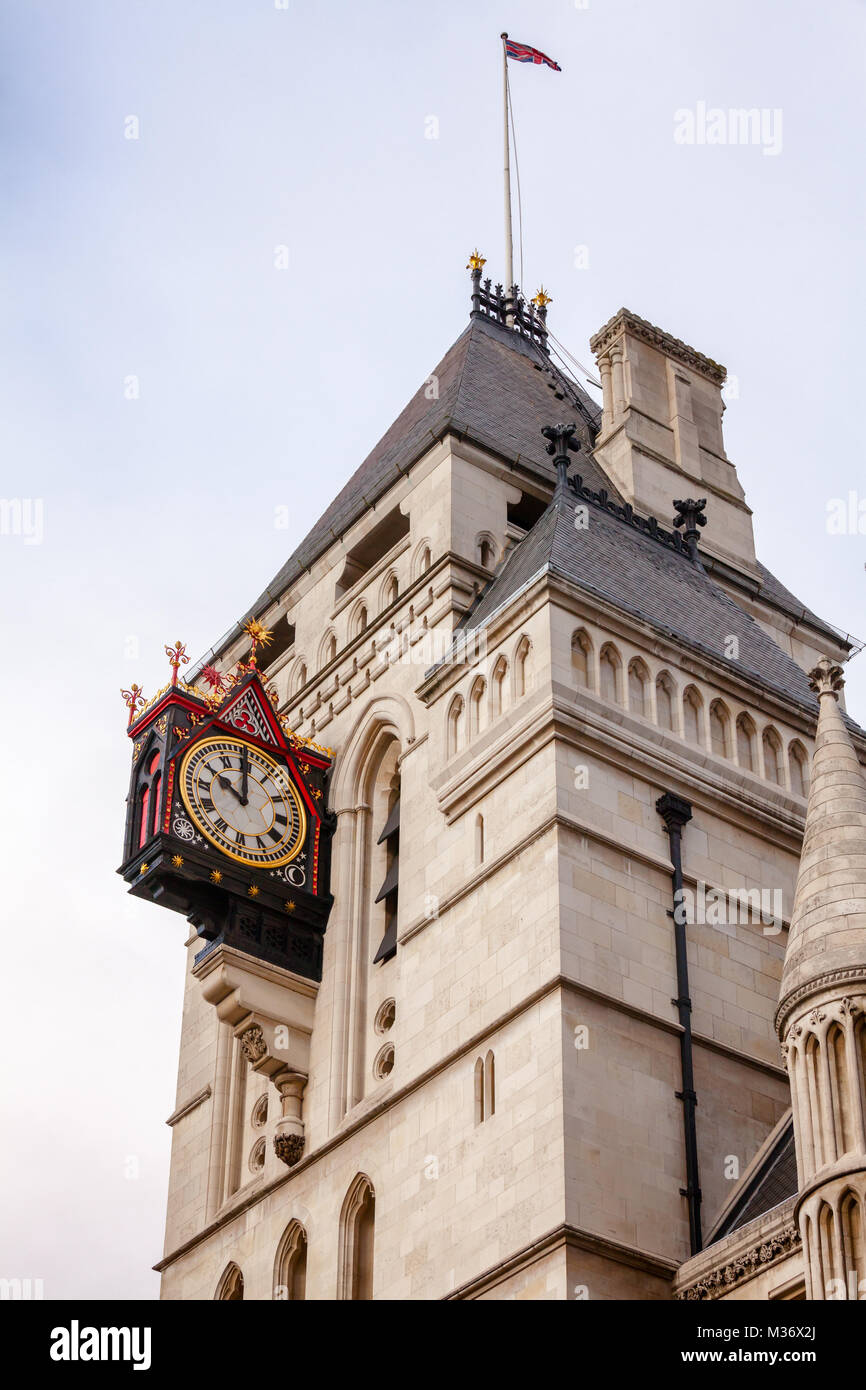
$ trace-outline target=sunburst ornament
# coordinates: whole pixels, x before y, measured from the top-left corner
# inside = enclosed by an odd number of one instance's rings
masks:
[[[250,619],[244,626],[244,630],[250,638],[252,643],[252,650],[249,664],[255,667],[257,646],[267,646],[273,639],[273,632],[255,619]]]
[[[149,865],[146,863],[142,863],[140,867],[139,874],[143,875],[147,873],[149,869]]]
[[[172,858],[172,863],[173,867],[177,868],[181,868],[184,863],[183,857],[179,854],[175,854]]]
[[[466,268],[473,270],[482,270],[487,261],[476,249],[471,254]]]
[[[553,302],[551,298],[547,293],[542,285],[536,295],[531,302],[535,307],[541,309],[546,308],[549,303]]]
[[[248,895],[253,898],[257,897],[260,891],[259,887],[255,884],[251,884],[248,888]]]
[[[215,885],[219,885],[222,881],[223,874],[217,869],[211,870],[210,879]]]
[[[286,901],[285,906],[287,912],[291,913],[295,911],[296,905],[294,901],[288,900],[290,901]]]

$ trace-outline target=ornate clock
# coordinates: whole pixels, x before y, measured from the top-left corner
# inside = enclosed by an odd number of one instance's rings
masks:
[[[254,654],[229,677],[207,667],[198,675],[211,689],[190,685],[177,679],[179,667],[187,661],[182,643],[167,648],[173,681],[146,704],[137,686],[123,692],[129,711],[128,732],[134,744],[123,863],[120,870],[132,893],[184,913],[206,943],[199,959],[219,941],[315,980],[321,979],[322,938],[331,904],[328,879],[334,818],[324,809],[331,751],[295,735],[278,715],[275,694],[267,690],[255,663],[255,647],[264,629],[250,623]]]
[[[237,739],[218,737],[198,740],[188,751],[180,764],[179,790],[191,818],[210,843],[234,860],[255,867],[278,867],[291,863],[300,852],[306,835],[307,820],[301,797],[281,764],[263,750]]]

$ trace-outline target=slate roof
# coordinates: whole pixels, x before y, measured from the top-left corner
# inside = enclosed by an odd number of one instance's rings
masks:
[[[747,1182],[719,1228],[713,1235],[711,1245],[770,1211],[797,1193],[798,1189],[793,1123],[790,1118],[771,1150],[765,1157],[758,1169]]]
[[[430,400],[425,393],[429,376],[245,616],[259,615],[269,601],[276,598],[376,501],[437,440],[450,431],[522,467],[552,486],[556,476],[540,429],[562,414],[578,421],[578,432],[589,445],[602,419],[600,407],[577,384],[570,382],[536,346],[487,318],[474,318],[433,371],[438,383],[438,399]],[[586,458],[585,474],[592,486],[613,488],[598,466]]]
[[[773,640],[762,627],[720,589],[698,563],[625,522],[596,502],[588,502],[588,527],[575,528],[575,508],[583,499],[570,488],[557,490],[549,507],[522,541],[508,556],[461,625],[474,628],[483,626],[526,585],[546,570],[644,621],[683,644],[729,666],[731,670],[814,711],[818,704],[803,670]],[[727,658],[725,648],[731,635],[739,640],[738,660]]]
[[[434,442],[450,432],[491,452],[552,488],[556,477],[540,429],[559,420],[576,422],[583,447],[577,465],[587,486],[618,498],[617,490],[593,458],[590,450],[601,421],[601,407],[560,371],[538,346],[487,317],[474,317],[431,374],[438,382],[438,399],[427,399],[430,375],[263,592],[202,661],[225,649],[249,617],[259,616],[399,479]],[[588,588],[596,581],[613,601],[640,606],[645,586],[640,572],[647,567],[635,558],[630,570],[616,554],[597,553],[579,567]],[[746,646],[771,683],[805,697],[804,677],[794,674],[793,665],[768,638],[759,638],[750,627]],[[686,627],[698,644],[707,642],[706,615],[699,603],[690,621],[683,618],[683,600],[674,593],[676,578],[672,591],[662,593],[657,582],[650,620],[667,629]],[[762,566],[761,597],[778,608],[829,633],[835,631],[809,610]],[[538,549],[543,549],[542,519],[508,560],[511,587],[518,573],[537,568]],[[723,601],[739,620],[727,619],[724,631],[737,632],[748,620],[712,585],[717,618]],[[622,554],[645,555],[645,545],[631,543]],[[675,563],[672,575],[682,574],[683,560]],[[719,630],[718,623],[709,635],[712,648]],[[494,601],[504,601],[501,585],[495,592]],[[679,618],[665,619],[666,609]],[[486,612],[491,606],[485,593]]]
[[[772,606],[786,613],[798,621],[803,621],[818,629],[826,632],[838,640],[840,633],[806,606],[764,566],[758,561],[757,566],[762,578],[762,584],[759,596]]]

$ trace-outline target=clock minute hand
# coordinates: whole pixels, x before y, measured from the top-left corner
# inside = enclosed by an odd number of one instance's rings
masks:
[[[240,804],[245,807],[248,802],[248,777],[249,769],[248,750],[245,744],[242,749],[241,762],[242,774],[242,778],[240,798]]]

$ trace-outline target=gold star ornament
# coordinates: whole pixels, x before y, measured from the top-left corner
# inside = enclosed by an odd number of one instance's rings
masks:
[[[218,886],[222,881],[222,872],[215,868],[210,875],[211,881]]]
[[[260,891],[259,887],[255,884],[251,884],[248,888],[248,895],[254,898],[258,895]]]
[[[182,856],[176,853],[172,858],[172,864],[175,868],[179,868],[183,866],[184,861]]]

